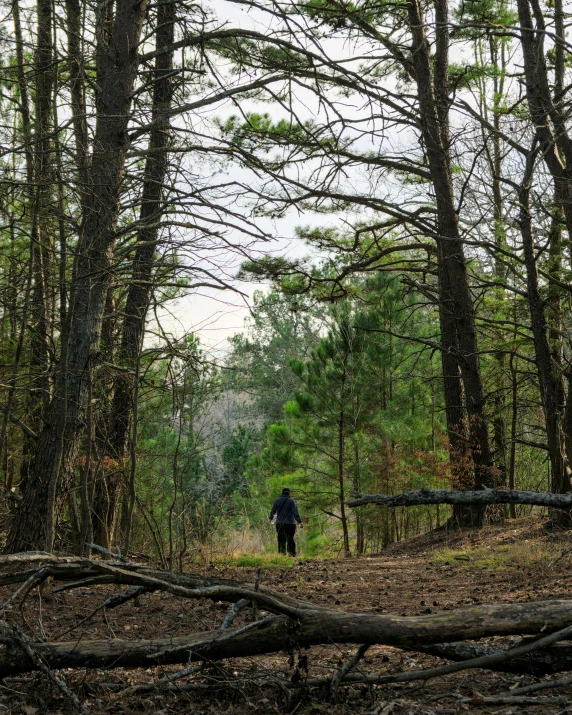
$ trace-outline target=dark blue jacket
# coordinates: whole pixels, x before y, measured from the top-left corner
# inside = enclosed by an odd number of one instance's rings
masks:
[[[302,523],[296,503],[290,496],[282,495],[276,499],[272,507],[269,517],[271,521],[276,513],[276,524],[291,524]]]

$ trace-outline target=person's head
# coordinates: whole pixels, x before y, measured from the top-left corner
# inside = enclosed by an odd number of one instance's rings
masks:
[[[282,493],[283,496],[290,496],[290,492],[291,492],[290,488],[283,488]]]

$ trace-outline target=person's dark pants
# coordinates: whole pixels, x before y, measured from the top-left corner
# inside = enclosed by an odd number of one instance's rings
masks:
[[[276,526],[278,542],[278,547],[279,553],[286,554],[286,552],[291,556],[296,556],[296,546],[294,538],[296,530],[296,524],[277,524]]]

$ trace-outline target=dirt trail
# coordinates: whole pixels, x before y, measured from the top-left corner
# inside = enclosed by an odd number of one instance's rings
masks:
[[[507,526],[456,535],[434,534],[409,541],[373,558],[301,562],[288,569],[262,569],[262,582],[279,590],[344,610],[415,615],[437,612],[475,604],[570,598],[572,579],[567,551],[570,535],[545,535],[535,519],[526,519]],[[345,714],[424,715],[468,712],[549,714],[566,711],[565,706],[539,704],[482,706],[478,696],[505,693],[511,688],[537,682],[533,677],[470,670],[429,682],[369,688],[363,686],[341,687],[335,700],[328,703],[323,695],[297,701],[288,698],[279,686],[266,686],[229,694],[190,692],[155,692],[125,696],[97,683],[144,683],[178,668],[173,667],[159,673],[159,669],[64,674],[68,682],[87,702],[89,713],[228,713],[234,715],[249,713]],[[24,605],[21,620],[17,605],[8,609],[7,617],[27,624],[35,639],[106,638],[150,638],[161,633],[167,636],[218,628],[229,605],[207,601],[185,602],[164,594],[148,595],[81,625],[81,621],[114,590],[110,587],[94,587],[49,598],[49,587],[41,598],[35,593]],[[314,647],[290,659],[287,654],[213,666],[213,672],[244,673],[279,672],[290,677],[305,677],[307,665],[310,678],[332,675],[356,650],[348,647]],[[4,680],[0,694],[0,711],[31,715],[72,712],[69,705],[38,675]],[[371,648],[360,665],[361,672],[383,674],[423,669],[443,663],[437,658],[381,647]],[[202,567],[201,573],[254,581],[255,569],[208,566]],[[539,692],[543,698],[566,695],[572,700],[572,687]],[[237,623],[247,623],[251,616],[248,609]],[[461,703],[458,696],[473,697],[472,703]],[[11,592],[4,587],[0,596],[5,600]],[[63,634],[75,627],[72,636]],[[570,672],[553,678],[569,677]]]

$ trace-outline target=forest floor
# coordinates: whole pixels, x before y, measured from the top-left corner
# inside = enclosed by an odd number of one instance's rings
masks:
[[[261,582],[290,594],[344,610],[413,615],[443,611],[480,603],[519,602],[570,597],[572,582],[569,553],[571,534],[544,533],[541,522],[531,517],[475,532],[434,533],[398,544],[379,556],[356,559],[300,561],[290,568],[262,568]],[[571,712],[566,705],[479,705],[479,697],[506,693],[512,688],[536,682],[536,678],[474,669],[422,683],[375,686],[341,686],[334,700],[321,693],[300,697],[275,685],[249,686],[231,693],[154,691],[129,695],[115,690],[111,684],[142,684],[179,669],[180,665],[143,670],[69,671],[62,673],[70,687],[79,695],[89,713],[192,713],[198,714],[223,713],[230,715],[284,713],[302,715],[366,715],[443,715],[466,712],[539,715]],[[21,612],[16,604],[6,614],[7,618],[26,624],[27,632],[35,639],[147,638],[185,634],[219,627],[229,604],[178,599],[168,594],[151,594],[81,623],[116,587],[97,586],[50,597],[49,588],[29,596]],[[262,677],[278,673],[289,679],[297,670],[304,678],[306,662],[310,678],[330,676],[355,652],[355,647],[333,645],[314,647],[290,660],[287,653],[210,665],[214,672]],[[70,705],[42,675],[32,674],[0,681],[0,712],[38,715],[74,712]],[[423,669],[444,663],[438,658],[380,646],[371,648],[358,666],[358,672],[384,674]],[[207,575],[253,582],[256,569],[205,565],[188,569]],[[544,699],[559,695],[572,696],[571,687],[533,693]],[[15,589],[0,588],[2,601]],[[236,624],[246,623],[251,615],[248,609]],[[553,679],[570,677],[572,673],[559,673]],[[470,703],[460,701],[459,696],[473,699]],[[493,641],[506,644],[517,638]]]

